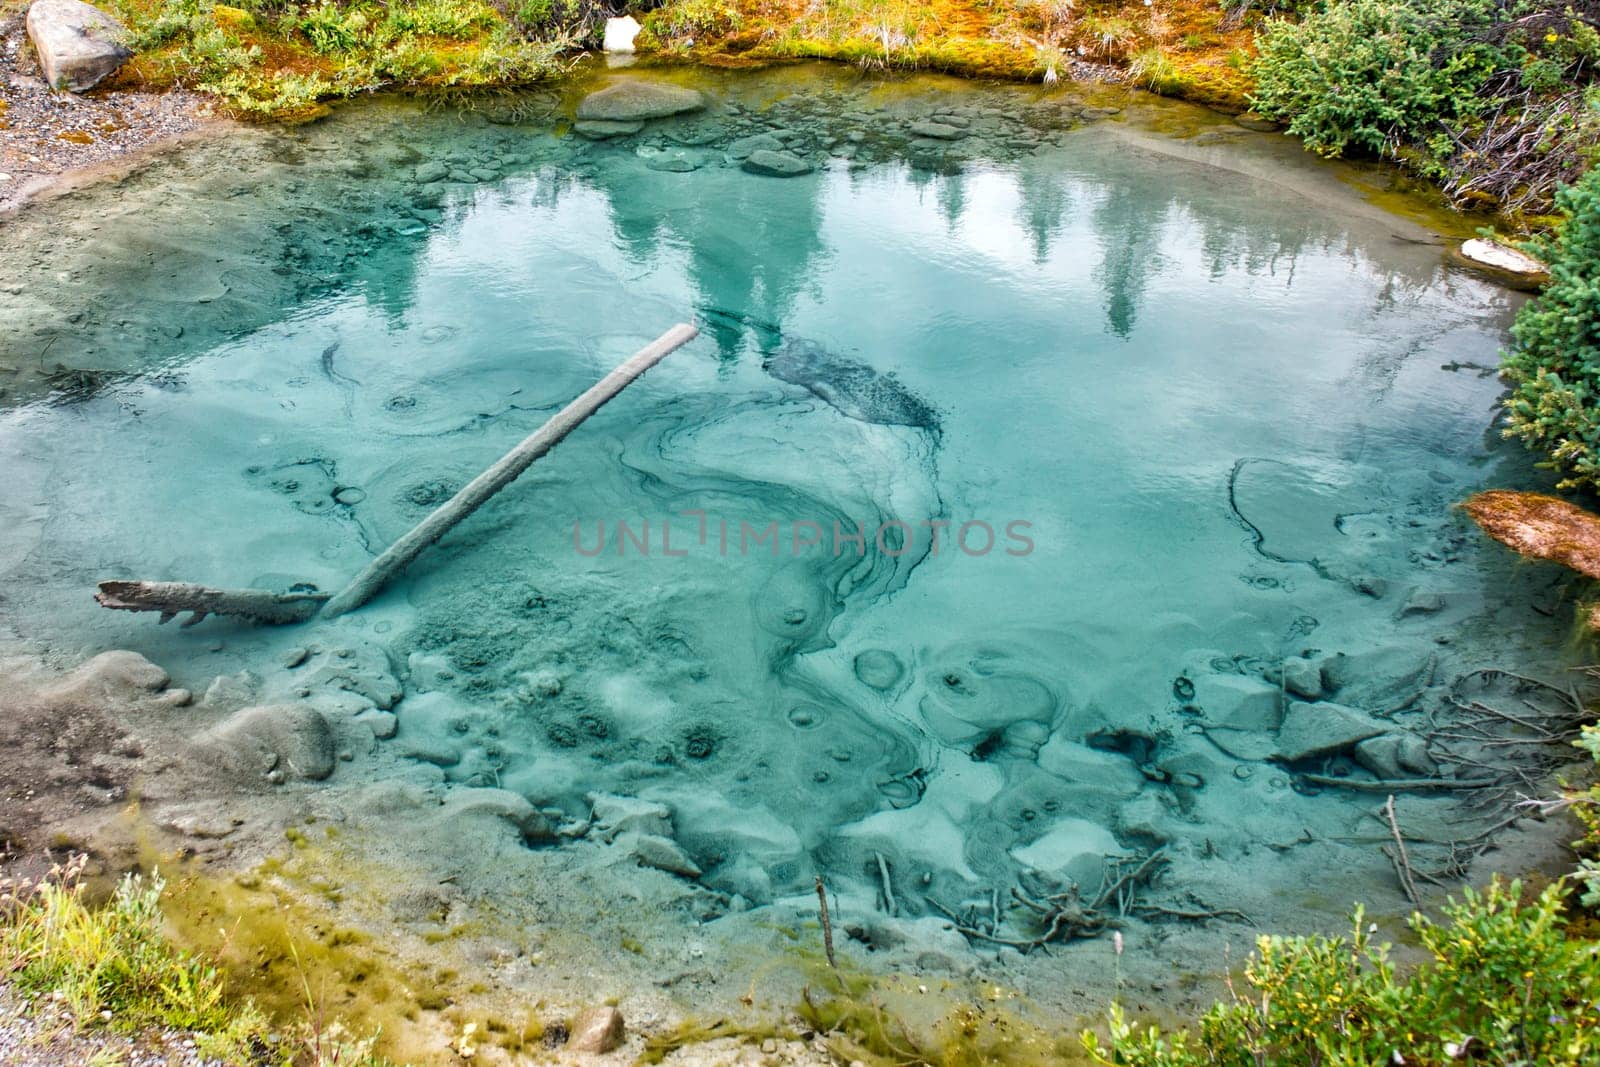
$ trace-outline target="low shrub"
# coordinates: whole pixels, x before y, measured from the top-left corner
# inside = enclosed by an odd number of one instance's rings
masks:
[[[1352,148],[1393,155],[1401,143],[1434,138],[1443,124],[1460,124],[1477,115],[1484,102],[1478,94],[1505,59],[1499,49],[1474,35],[1490,22],[1491,4],[1485,0],[1448,0],[1424,5],[1417,0],[1349,0],[1332,4],[1300,21],[1272,21],[1258,39],[1253,105],[1262,114],[1286,121],[1289,130],[1319,154],[1337,156]]]
[[[1600,944],[1567,935],[1563,922],[1565,886],[1558,882],[1524,903],[1521,883],[1494,881],[1482,895],[1469,891],[1444,906],[1443,924],[1414,913],[1408,925],[1431,958],[1405,975],[1390,959],[1390,946],[1372,941],[1376,930],[1357,908],[1352,937],[1261,938],[1243,973],[1249,990],[1211,1008],[1195,1032],[1163,1035],[1157,1027],[1133,1025],[1117,1007],[1110,1016],[1110,1046],[1103,1046],[1092,1031],[1082,1038],[1095,1062],[1133,1067],[1176,1067],[1329,1064],[1441,1064],[1457,1062],[1574,1067],[1600,1062]]]
[[[177,948],[164,936],[160,901],[165,885],[160,877],[124,876],[104,906],[89,905],[81,878],[85,858],[80,856],[37,885],[0,887],[0,977],[26,996],[45,999],[53,1008],[66,1008],[76,1025],[136,1034],[152,1029],[181,1031],[194,1037],[199,1054],[211,1060],[270,1067],[389,1067],[373,1050],[375,1038],[353,1038],[337,1021],[327,1022],[308,997],[306,1019],[291,1022],[286,1030],[275,1029],[252,1002],[231,997],[217,964]]]
[[[1556,196],[1562,220],[1554,237],[1537,243],[1536,248],[1550,265],[1551,283],[1520,310],[1512,327],[1514,347],[1502,357],[1501,374],[1513,388],[1505,403],[1508,434],[1549,456],[1548,464],[1566,475],[1561,488],[1600,488],[1600,172],[1591,172]]]
[[[1356,151],[1396,159],[1442,184],[1458,205],[1495,205],[1506,211],[1535,216],[1547,210],[1557,187],[1580,176],[1600,149],[1600,118],[1590,92],[1600,54],[1600,37],[1589,14],[1576,11],[1564,0],[1329,0],[1299,17],[1268,21],[1257,38],[1258,54],[1250,69],[1257,85],[1251,99],[1255,110],[1282,121],[1313,150],[1332,157]]]

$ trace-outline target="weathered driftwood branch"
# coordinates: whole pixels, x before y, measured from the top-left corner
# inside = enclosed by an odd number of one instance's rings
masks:
[[[118,610],[160,612],[162,624],[185,610],[195,615],[181,625],[190,627],[210,615],[235,616],[270,625],[305,621],[320,613],[331,618],[365,604],[423,551],[515,479],[621,391],[666,356],[697,336],[697,328],[680,323],[624,362],[594,386],[578,397],[380,555],[336,596],[315,592],[275,593],[263,590],[220,590],[192,583],[118,580],[101,582],[95,599],[105,607]]]
[[[1397,850],[1391,854],[1386,846],[1382,850],[1390,859],[1402,887],[1409,901],[1414,904],[1419,903],[1419,898],[1412,875],[1412,869],[1398,821],[1395,809],[1395,797],[1390,793],[1385,808],[1385,815]]]
[[[1303,773],[1298,777],[1308,784],[1349,789],[1354,791],[1386,793],[1433,790],[1466,790],[1496,787],[1503,784],[1493,779],[1447,779],[1441,778],[1378,780],[1347,778],[1308,773]]]
[[[291,592],[282,594],[252,589],[234,590],[218,589],[192,583],[127,580],[100,581],[95,598],[104,607],[115,610],[159,612],[163,625],[181,612],[193,612],[192,617],[179,625],[190,627],[212,614],[242,617],[258,623],[274,625],[304,621],[315,615],[332,594],[315,592]]]
[[[376,558],[323,608],[322,615],[334,618],[366,603],[426,549],[498,493],[618,393],[669,354],[698,335],[696,327],[680,323],[641,350],[568,405]]]
[[[832,969],[837,970],[832,927],[825,885],[819,874],[815,880],[815,889],[819,902],[819,918],[827,961]]]

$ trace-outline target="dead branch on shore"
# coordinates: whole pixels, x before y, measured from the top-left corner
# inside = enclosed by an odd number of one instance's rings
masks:
[[[1395,810],[1395,797],[1391,793],[1387,799],[1384,811],[1395,846],[1395,851],[1391,853],[1386,845],[1382,850],[1391,860],[1402,888],[1410,902],[1415,904],[1420,902],[1415,884],[1411,865]]]

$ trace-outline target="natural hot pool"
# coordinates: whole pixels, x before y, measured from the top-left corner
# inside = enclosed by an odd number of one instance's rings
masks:
[[[1559,676],[1571,617],[1559,575],[1516,565],[1451,508],[1475,489],[1542,485],[1522,451],[1497,439],[1493,366],[1516,298],[1448,267],[1424,230],[1371,208],[1315,167],[1193,108],[1162,112],[1188,139],[1150,132],[1132,117],[1032,90],[806,71],[699,77],[711,106],[602,142],[574,134],[570,93],[461,113],[379,102],[294,131],[247,131],[39,208],[0,229],[0,330],[20,369],[0,421],[0,574],[14,636],[65,661],[110,648],[141,652],[198,697],[169,715],[238,792],[217,803],[247,814],[264,794],[384,838],[386,860],[419,873],[388,888],[399,901],[440,883],[611,947],[624,929],[658,971],[687,951],[701,997],[778,925],[812,920],[818,875],[835,892],[839,934],[927,972],[1010,966],[1012,982],[1109,953],[1103,942],[1075,942],[1061,957],[993,955],[996,944],[1040,935],[1029,900],[1100,884],[1161,851],[1126,936],[1157,967],[1212,968],[1256,931],[1230,917],[1198,926],[1169,913],[1226,909],[1278,930],[1332,927],[1355,898],[1398,906],[1379,792],[1331,783],[1474,777],[1429,731],[1485,667]],[[102,578],[178,579],[228,587],[336,589],[387,544],[642,343],[691,317],[705,334],[632,387],[367,607],[340,620],[270,629],[213,618],[190,630],[97,608],[88,594]],[[220,724],[241,705],[313,705],[343,759],[309,783],[291,758],[251,764]],[[1445,789],[1401,794],[1420,856],[1493,819]],[[738,161],[765,144],[794,152],[814,168],[793,178],[750,173]]]

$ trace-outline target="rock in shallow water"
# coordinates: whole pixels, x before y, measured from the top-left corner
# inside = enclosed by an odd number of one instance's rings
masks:
[[[317,781],[330,776],[335,766],[335,742],[333,733],[325,718],[315,709],[303,704],[251,706],[240,710],[201,736],[195,744],[199,751],[227,771],[252,777],[265,777],[278,782],[284,776]]]
[[[1541,261],[1513,247],[1488,239],[1472,239],[1463,243],[1457,252],[1457,258],[1467,265],[1496,278],[1513,288],[1529,290],[1537,289],[1549,281],[1548,267]]]
[[[742,168],[748,172],[770,176],[787,177],[804,175],[811,172],[813,168],[810,164],[792,153],[765,149],[752,151],[742,164]]]
[[[114,650],[97,655],[45,690],[42,695],[51,702],[93,705],[106,704],[129,704],[151,699],[167,690],[170,681],[167,672],[138,653],[125,650]]]
[[[917,137],[939,140],[953,140],[965,135],[965,130],[943,122],[925,121],[913,122],[909,127],[909,131]]]
[[[573,127],[575,132],[591,140],[604,140],[638,133],[644,127],[641,121],[591,120],[580,120]]]
[[[584,98],[577,110],[577,119],[589,121],[630,122],[659,118],[699,109],[706,103],[699,91],[661,83],[630,79],[611,85]]]
[[[117,70],[133,54],[125,45],[129,35],[127,29],[113,17],[80,0],[36,0],[28,9],[26,28],[37,52],[46,82],[53,88],[80,92],[91,88]]]
[[[1283,761],[1292,762],[1329,753],[1348,751],[1364,740],[1386,733],[1387,725],[1355,709],[1331,703],[1317,703],[1291,702],[1278,733],[1275,756]]]
[[[783,141],[768,133],[759,133],[736,139],[727,146],[726,153],[731,160],[744,161],[757,151],[765,151],[778,152],[784,149]]]

